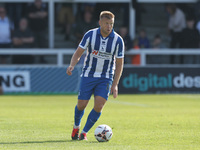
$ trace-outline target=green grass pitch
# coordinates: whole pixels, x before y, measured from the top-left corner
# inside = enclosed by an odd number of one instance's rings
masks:
[[[110,96],[108,101],[99,120],[90,131],[88,134],[88,141],[71,141],[71,133],[73,124],[74,108],[77,101],[77,96],[73,95],[57,96],[0,96],[0,149],[10,149],[45,150],[49,149],[56,150],[135,150],[200,150],[200,95],[188,95],[119,95],[117,99],[115,100]],[[97,142],[94,136],[94,129],[101,124],[108,124],[113,130],[113,137],[109,142],[101,143]],[[85,111],[81,128],[82,129],[89,113],[93,106],[93,97]]]

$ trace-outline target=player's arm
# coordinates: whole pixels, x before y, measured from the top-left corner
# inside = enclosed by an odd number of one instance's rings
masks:
[[[115,99],[118,95],[118,84],[122,73],[124,61],[124,58],[116,58],[116,64],[115,75],[111,89],[111,95],[113,92],[113,96]]]
[[[70,65],[67,69],[66,73],[69,75],[72,75],[72,71],[73,71],[75,66],[78,62],[80,59],[80,58],[84,52],[85,50],[82,48],[80,47],[79,46],[73,55],[71,59]]]

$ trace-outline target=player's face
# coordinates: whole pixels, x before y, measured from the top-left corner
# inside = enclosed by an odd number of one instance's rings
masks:
[[[110,19],[103,17],[105,18],[100,19],[99,24],[101,28],[101,32],[102,36],[106,36],[105,37],[109,35],[112,31],[114,23],[114,18]]]

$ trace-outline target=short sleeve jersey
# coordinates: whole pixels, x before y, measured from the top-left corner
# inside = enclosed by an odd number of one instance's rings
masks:
[[[101,33],[100,32],[100,28],[94,28],[96,29],[89,30],[84,36],[82,40],[78,46],[86,50],[87,50],[87,54],[85,58],[82,74],[83,77],[95,77],[113,79],[114,72],[115,68],[115,59],[118,58],[123,58],[124,56],[124,44],[123,40],[120,35],[119,35],[113,30],[106,38],[102,37]]]

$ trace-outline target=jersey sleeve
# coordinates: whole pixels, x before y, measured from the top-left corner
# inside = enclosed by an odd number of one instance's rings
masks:
[[[124,42],[122,38],[120,37],[119,36],[117,43],[116,52],[115,56],[117,57],[115,58],[123,58],[124,56]]]
[[[79,45],[79,47],[80,47],[86,50],[89,44],[92,33],[92,31],[87,31],[89,32],[86,32],[81,41]]]

